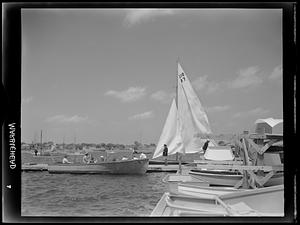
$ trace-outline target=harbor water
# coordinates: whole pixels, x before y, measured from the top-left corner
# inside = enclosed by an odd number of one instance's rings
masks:
[[[168,173],[147,173],[144,175],[111,175],[89,174],[50,174],[47,171],[43,172],[22,172],[22,208],[21,212],[22,216],[87,216],[100,217],[137,216],[149,216],[163,194],[167,189],[166,184],[162,182],[162,178]]]

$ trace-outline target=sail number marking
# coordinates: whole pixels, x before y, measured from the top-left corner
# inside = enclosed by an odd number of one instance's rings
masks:
[[[179,74],[179,78],[181,82],[185,81],[185,74],[182,72],[183,73]]]

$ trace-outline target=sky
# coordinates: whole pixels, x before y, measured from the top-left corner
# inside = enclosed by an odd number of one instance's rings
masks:
[[[22,9],[22,66],[21,141],[28,143],[39,141],[41,129],[43,133],[43,141],[53,141],[57,143],[99,143],[132,144],[136,141],[144,143],[157,143],[161,133],[175,93],[176,85],[177,63],[178,59],[196,92],[207,114],[213,134],[237,134],[254,128],[254,124],[257,119],[271,117],[277,119],[283,119],[282,74],[282,10],[276,9],[194,9]]]

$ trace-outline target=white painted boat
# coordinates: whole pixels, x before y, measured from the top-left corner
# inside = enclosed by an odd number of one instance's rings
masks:
[[[239,173],[231,171],[227,171],[199,170],[192,170],[188,172],[192,177],[207,181],[209,183],[212,185],[230,186],[231,187],[235,186],[242,178],[243,180],[243,175]]]
[[[283,185],[277,185],[277,186],[241,191],[208,198],[203,197],[203,198],[181,194],[182,195],[176,195],[168,193],[165,193],[151,214],[151,216],[195,216],[199,217],[204,216],[241,216],[254,217],[252,216],[261,217],[261,216],[268,217],[279,217],[284,216],[284,189]]]
[[[191,214],[195,214],[198,216],[199,216],[199,212],[197,211],[195,211],[180,209],[173,208],[168,206],[166,200],[168,196],[169,198],[169,192],[165,192],[159,201],[156,206],[153,210],[150,215],[152,217],[161,217],[180,216],[190,216]],[[221,215],[217,212],[209,212],[205,213],[203,212],[202,216],[219,216]]]
[[[192,177],[201,179],[206,181],[212,185],[227,186],[234,187],[239,181],[243,179],[243,175],[240,173],[235,171],[215,170],[192,170],[188,172]],[[280,185],[284,183],[284,176],[283,172],[276,172],[264,185],[265,187],[277,185]]]
[[[48,172],[51,173],[80,173],[103,174],[145,174],[147,170],[149,162],[149,159],[145,158],[147,159],[142,159],[126,160],[118,161],[102,162],[91,164],[62,164],[48,165]]]
[[[202,186],[185,183],[179,183],[178,186],[178,193],[183,194],[194,196],[198,198],[214,198],[215,196],[219,196],[227,194],[232,193],[243,191],[245,191],[245,189],[239,189],[228,187],[220,187]]]
[[[219,196],[220,200],[229,206],[230,206],[233,211],[232,213],[238,215],[245,215],[242,211],[242,205],[239,203],[244,203],[256,212],[257,212],[259,216],[284,216],[284,185],[277,185],[273,186],[254,189],[246,190],[243,192],[230,193],[225,195]],[[239,207],[241,208],[239,213]]]

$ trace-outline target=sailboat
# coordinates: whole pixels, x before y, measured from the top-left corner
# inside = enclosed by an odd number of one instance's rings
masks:
[[[212,132],[210,126],[207,115],[185,72],[178,61],[177,78],[177,89],[176,96],[173,100],[158,143],[152,158],[156,158],[162,155],[163,151],[162,147],[165,143],[168,147],[168,154],[170,155],[178,153],[182,155],[189,153],[194,153],[201,152],[204,143]],[[208,145],[214,145],[212,141]]]
[[[179,62],[177,62],[177,79],[176,96],[173,100],[167,117],[160,137],[152,158],[154,159],[161,156],[163,152],[162,146],[166,144],[168,148],[168,155],[178,154],[183,155],[193,153],[199,153],[204,155],[202,148],[204,144],[207,140],[210,140],[208,147],[213,149],[214,154],[222,153],[222,157],[224,157],[224,152],[214,150],[218,147],[214,140],[208,138],[212,133],[207,114],[206,113],[196,93],[193,88],[189,79]],[[178,181],[186,179],[184,175],[181,175],[181,157],[179,157],[178,177]],[[225,151],[231,151],[231,149],[225,149]]]

